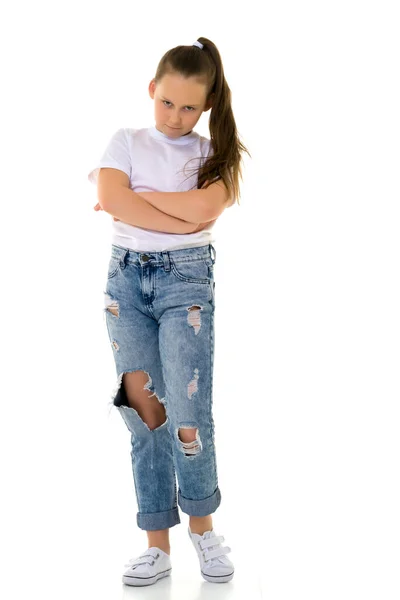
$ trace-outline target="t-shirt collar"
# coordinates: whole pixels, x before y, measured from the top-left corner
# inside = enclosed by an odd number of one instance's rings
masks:
[[[191,132],[185,135],[175,138],[170,137],[160,131],[153,125],[149,130],[150,135],[154,138],[164,142],[176,145],[186,145],[194,142],[198,138],[198,134],[192,130]]]

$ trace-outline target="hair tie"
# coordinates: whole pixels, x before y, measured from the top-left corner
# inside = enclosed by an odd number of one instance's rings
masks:
[[[192,45],[195,46],[196,46],[200,48],[201,49],[203,49],[203,44],[197,41]]]

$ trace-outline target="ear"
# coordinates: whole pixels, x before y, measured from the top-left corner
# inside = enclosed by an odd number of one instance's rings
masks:
[[[215,96],[215,92],[214,94],[213,92],[207,101],[203,110],[203,112],[207,112],[212,107],[214,98]]]
[[[154,95],[156,87],[155,81],[156,80],[152,79],[149,84],[149,94],[152,100],[153,98],[154,100]]]

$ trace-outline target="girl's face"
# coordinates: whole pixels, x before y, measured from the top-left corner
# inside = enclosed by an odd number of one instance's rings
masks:
[[[206,103],[206,85],[200,82],[194,77],[186,78],[179,74],[166,74],[158,84],[155,83],[154,79],[150,82],[149,87],[150,96],[154,101],[156,128],[167,136],[174,138],[182,136],[191,132],[199,119],[203,111],[207,111],[211,107],[211,103]]]

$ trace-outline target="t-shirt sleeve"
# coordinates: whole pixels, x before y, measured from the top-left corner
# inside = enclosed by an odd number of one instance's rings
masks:
[[[99,171],[102,167],[114,168],[123,171],[131,178],[131,162],[126,129],[121,128],[112,136],[107,146],[96,167],[88,173],[88,179],[91,183],[96,184]]]

